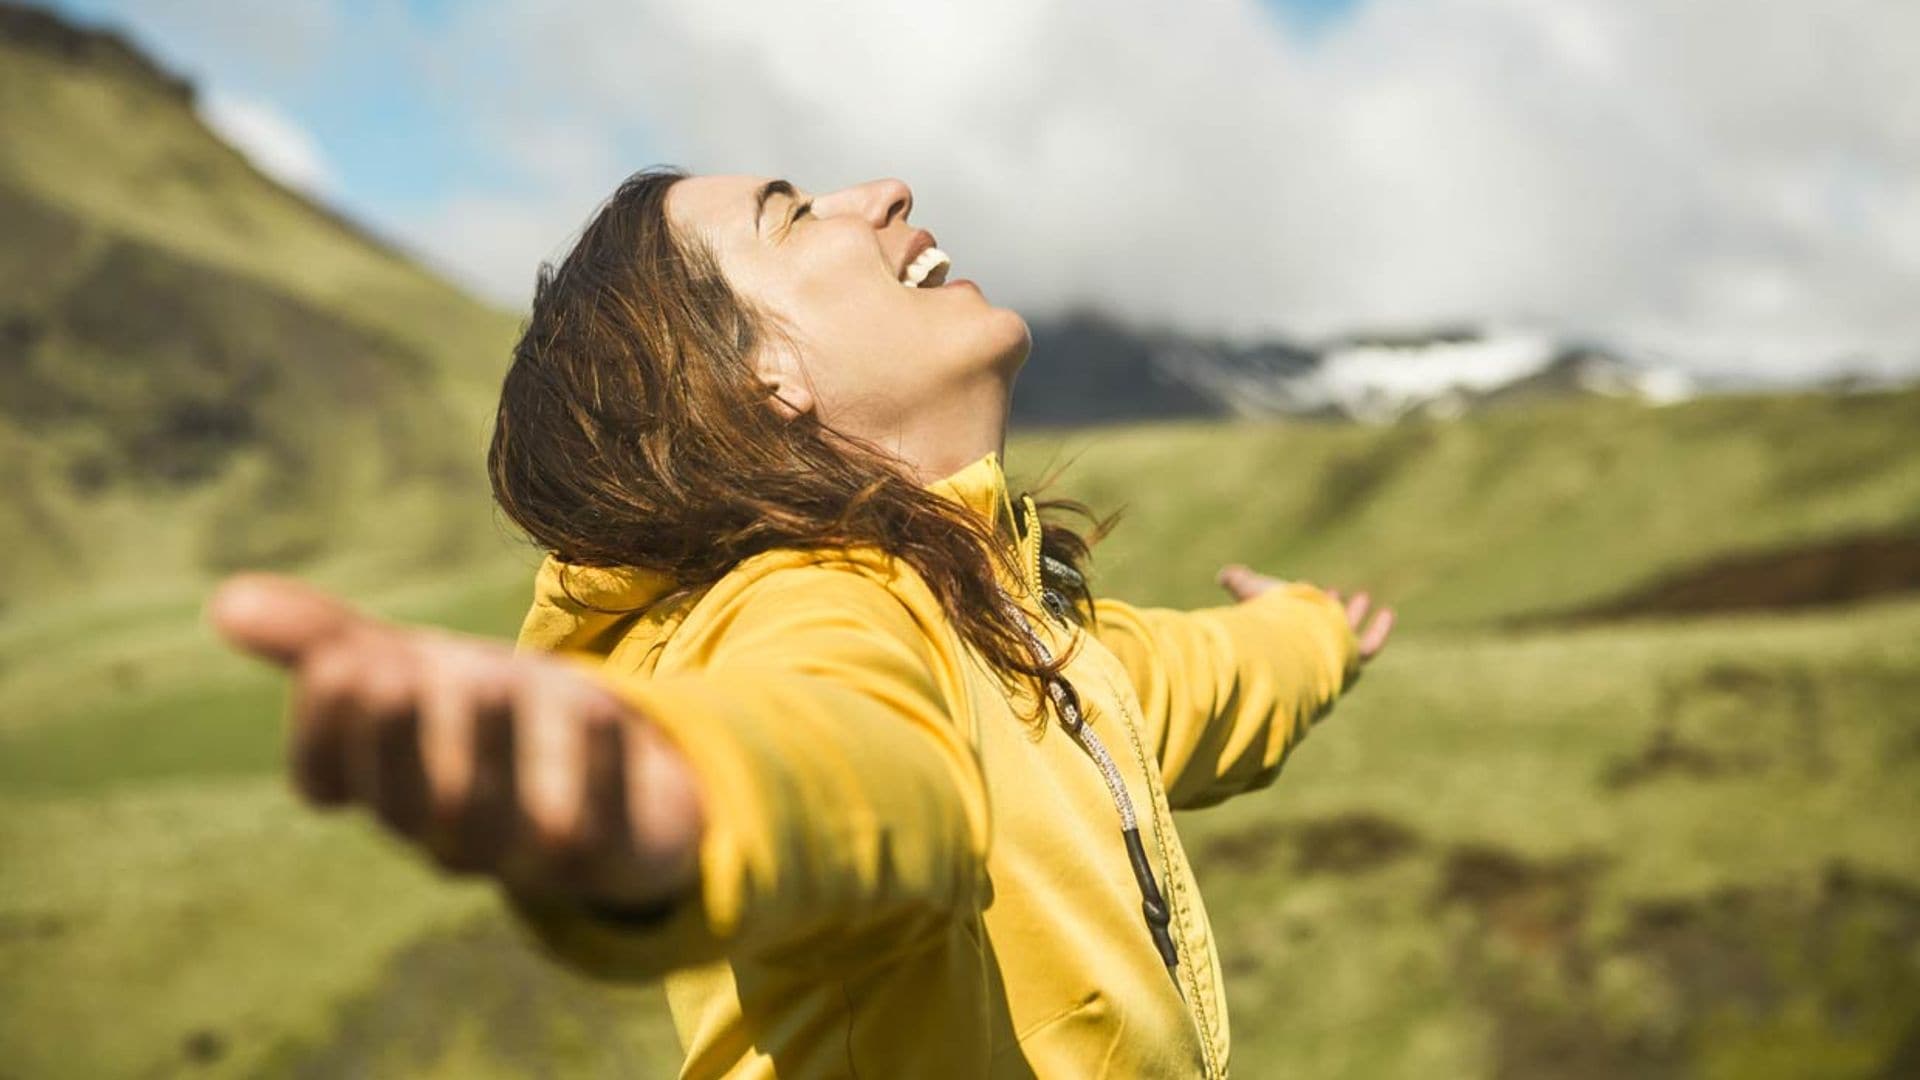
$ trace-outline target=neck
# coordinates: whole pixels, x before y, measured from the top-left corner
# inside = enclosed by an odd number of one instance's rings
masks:
[[[948,394],[903,426],[887,446],[910,466],[920,484],[930,484],[956,472],[991,452],[1004,459],[1007,423],[1012,384],[1003,378],[988,378]]]

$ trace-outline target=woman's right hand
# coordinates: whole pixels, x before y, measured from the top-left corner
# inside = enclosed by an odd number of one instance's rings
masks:
[[[610,910],[650,908],[688,892],[696,878],[702,812],[691,770],[675,746],[581,667],[540,654],[518,654],[498,642],[375,620],[309,585],[268,575],[242,575],[225,582],[208,605],[212,624],[230,643],[292,673],[291,767],[296,786],[309,801],[326,808],[360,804],[451,872],[490,875],[523,896],[583,903]]]

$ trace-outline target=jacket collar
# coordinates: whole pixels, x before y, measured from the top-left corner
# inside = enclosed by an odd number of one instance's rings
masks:
[[[631,631],[631,613],[646,606],[675,587],[672,579],[659,571],[630,567],[589,567],[566,564],[548,554],[536,576],[535,601],[520,631],[523,646],[607,651],[618,637]],[[991,521],[994,531],[1016,547],[1022,581],[1029,596],[1039,594],[1040,545],[1037,531],[1020,532],[1025,513],[1017,512],[997,453],[990,453],[951,475],[928,485],[929,490],[953,500]],[[1023,496],[1019,505],[1028,506],[1031,502]]]
[[[1016,547],[1022,582],[1028,592],[1037,596],[1040,586],[1041,537],[1039,531],[1027,526],[1035,517],[1035,509],[1031,499],[1023,494],[1017,502],[1010,494],[1002,463],[997,452],[990,452],[951,475],[928,485],[928,489],[960,503],[989,521],[995,533],[1004,537]]]
[[[990,452],[954,473],[927,486],[929,490],[960,503],[991,522],[996,530],[1006,530],[1009,536],[1017,535],[1017,518],[999,455],[995,452]]]

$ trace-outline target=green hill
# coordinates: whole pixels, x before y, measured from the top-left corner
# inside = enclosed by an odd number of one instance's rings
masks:
[[[1920,546],[1920,390],[1882,394],[1710,398],[1662,408],[1606,399],[1557,402],[1487,413],[1462,422],[1411,419],[1386,429],[1336,424],[1189,424],[1082,431],[1031,439],[1024,455],[1037,467],[1083,460],[1062,486],[1100,509],[1125,507],[1126,521],[1100,554],[1110,581],[1164,603],[1210,603],[1216,594],[1204,570],[1235,559],[1329,585],[1368,584],[1397,601],[1413,626],[1460,626],[1576,612],[1700,570],[1731,555],[1781,554],[1848,535],[1889,536]],[[1920,589],[1920,575],[1908,571],[1887,584]]]
[[[0,436],[0,481],[9,489],[0,534],[11,556],[0,570],[0,604],[106,588],[152,591],[240,565],[295,565],[349,549],[397,562],[461,558],[490,536],[478,461],[491,398],[514,327],[511,317],[473,301],[337,216],[266,178],[199,122],[190,90],[109,34],[75,28],[34,9],[0,5],[0,208]]]

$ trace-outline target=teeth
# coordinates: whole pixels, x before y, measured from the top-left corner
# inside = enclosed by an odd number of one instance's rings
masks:
[[[917,257],[905,270],[901,283],[908,288],[934,287],[943,283],[951,264],[950,257],[936,247],[929,247]]]

